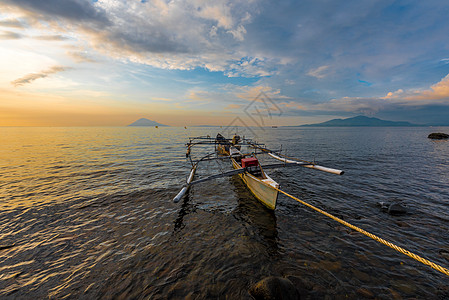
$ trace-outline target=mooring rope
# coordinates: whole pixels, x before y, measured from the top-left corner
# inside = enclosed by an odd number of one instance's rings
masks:
[[[307,203],[300,199],[291,195],[286,192],[274,187],[272,187],[283,194],[312,209],[340,223],[369,237],[395,250],[412,258],[417,261],[429,266],[434,269],[448,276],[449,276],[449,269],[443,267],[439,265],[417,255],[405,249],[383,239],[356,226],[349,223],[308,203]]]

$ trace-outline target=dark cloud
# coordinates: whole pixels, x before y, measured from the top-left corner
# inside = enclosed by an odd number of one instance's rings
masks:
[[[144,32],[139,28],[133,28],[134,30],[127,30],[121,29],[110,31],[106,34],[102,35],[103,41],[114,45],[115,50],[121,48],[134,53],[165,53],[169,54],[182,53],[188,53],[192,51],[191,47],[174,34],[166,31],[160,27],[147,25]]]
[[[14,85],[15,87],[23,85],[28,84],[38,79],[47,77],[52,74],[65,71],[71,68],[69,68],[61,66],[55,66],[47,70],[43,71],[39,73],[32,73],[25,76],[21,78],[15,80],[10,83]]]
[[[10,6],[15,7],[33,14],[41,15],[45,17],[66,19],[77,22],[90,21],[94,23],[101,23],[106,24],[108,23],[108,19],[103,11],[94,6],[94,2],[89,0],[47,0],[43,1],[29,0],[3,0],[3,2]]]

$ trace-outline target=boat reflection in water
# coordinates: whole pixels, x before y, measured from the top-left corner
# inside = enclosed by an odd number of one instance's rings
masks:
[[[231,180],[231,181],[235,187],[235,191],[238,196],[238,205],[232,212],[234,217],[243,223],[248,225],[247,228],[252,239],[259,244],[260,248],[261,247],[266,249],[260,249],[265,252],[270,256],[274,256],[278,254],[279,250],[278,241],[278,234],[276,220],[276,216],[273,210],[268,209],[258,201],[255,201],[255,196],[247,189],[245,187],[241,180],[235,175]]]

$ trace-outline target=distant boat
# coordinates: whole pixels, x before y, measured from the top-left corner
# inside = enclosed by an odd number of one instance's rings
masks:
[[[274,125],[273,124],[272,128],[278,128],[278,126]]]

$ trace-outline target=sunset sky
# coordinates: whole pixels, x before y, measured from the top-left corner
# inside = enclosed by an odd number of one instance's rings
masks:
[[[198,125],[202,124],[225,125],[238,117],[250,125],[251,115],[264,116],[266,125],[294,125],[326,121],[330,119],[366,115],[389,120],[419,123],[449,124],[449,6],[446,0],[410,1],[274,1],[258,0],[238,1],[94,0],[0,0],[0,126],[120,126],[129,124],[142,117],[173,126]],[[274,110],[250,107],[256,97],[258,103],[267,102]]]

